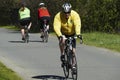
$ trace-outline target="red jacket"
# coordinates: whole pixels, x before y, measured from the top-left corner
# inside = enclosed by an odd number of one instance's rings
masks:
[[[38,18],[46,16],[50,17],[50,16],[49,12],[47,8],[43,7],[44,8],[39,8],[38,11]]]

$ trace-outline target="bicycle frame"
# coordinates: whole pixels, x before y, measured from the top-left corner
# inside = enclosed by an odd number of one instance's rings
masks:
[[[73,41],[71,41],[77,38],[78,37],[68,37],[65,41],[65,52],[68,57],[68,61],[71,66],[73,64],[71,62],[73,61],[71,61],[73,57],[73,50],[72,52],[73,46]]]
[[[73,43],[72,40],[78,38],[76,37],[68,37],[67,39],[66,37],[64,50],[65,52],[64,51],[65,55],[65,66],[63,67],[64,73],[67,79],[69,76],[69,70],[71,70],[71,72],[73,80],[77,80],[77,73],[75,74],[73,74],[73,67],[72,69],[73,58],[74,56],[76,63],[76,69],[77,67],[77,62],[75,54],[73,57],[73,50],[72,52],[73,47]]]

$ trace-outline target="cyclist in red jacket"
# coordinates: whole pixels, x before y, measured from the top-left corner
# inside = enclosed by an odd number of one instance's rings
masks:
[[[49,12],[46,6],[45,7],[45,3],[41,3],[39,4],[40,8],[38,10],[38,23],[40,27],[41,37],[42,39],[43,37],[43,24],[44,26],[43,22],[44,24],[44,19],[48,20],[47,21],[47,28],[49,31],[49,26],[50,16]]]

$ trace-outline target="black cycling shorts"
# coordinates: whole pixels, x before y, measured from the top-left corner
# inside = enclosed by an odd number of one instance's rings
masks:
[[[45,18],[47,21],[47,23],[45,24],[49,25],[50,17],[49,16],[46,16],[39,18],[39,23],[40,29],[43,29],[44,21]]]
[[[21,27],[25,28],[24,27],[26,24],[28,26],[31,21],[31,19],[29,18],[23,18],[25,19],[21,19],[20,22]]]

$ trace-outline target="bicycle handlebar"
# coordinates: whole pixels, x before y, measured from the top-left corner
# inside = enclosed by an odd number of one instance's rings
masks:
[[[69,38],[64,37],[65,40],[70,39],[77,39],[77,36],[73,36],[71,37],[67,37]]]
[[[83,42],[83,40],[82,36],[80,37],[74,36],[73,36],[66,38],[65,36],[64,38],[65,40],[70,39],[75,39],[79,38],[80,40],[80,44],[84,43]]]

